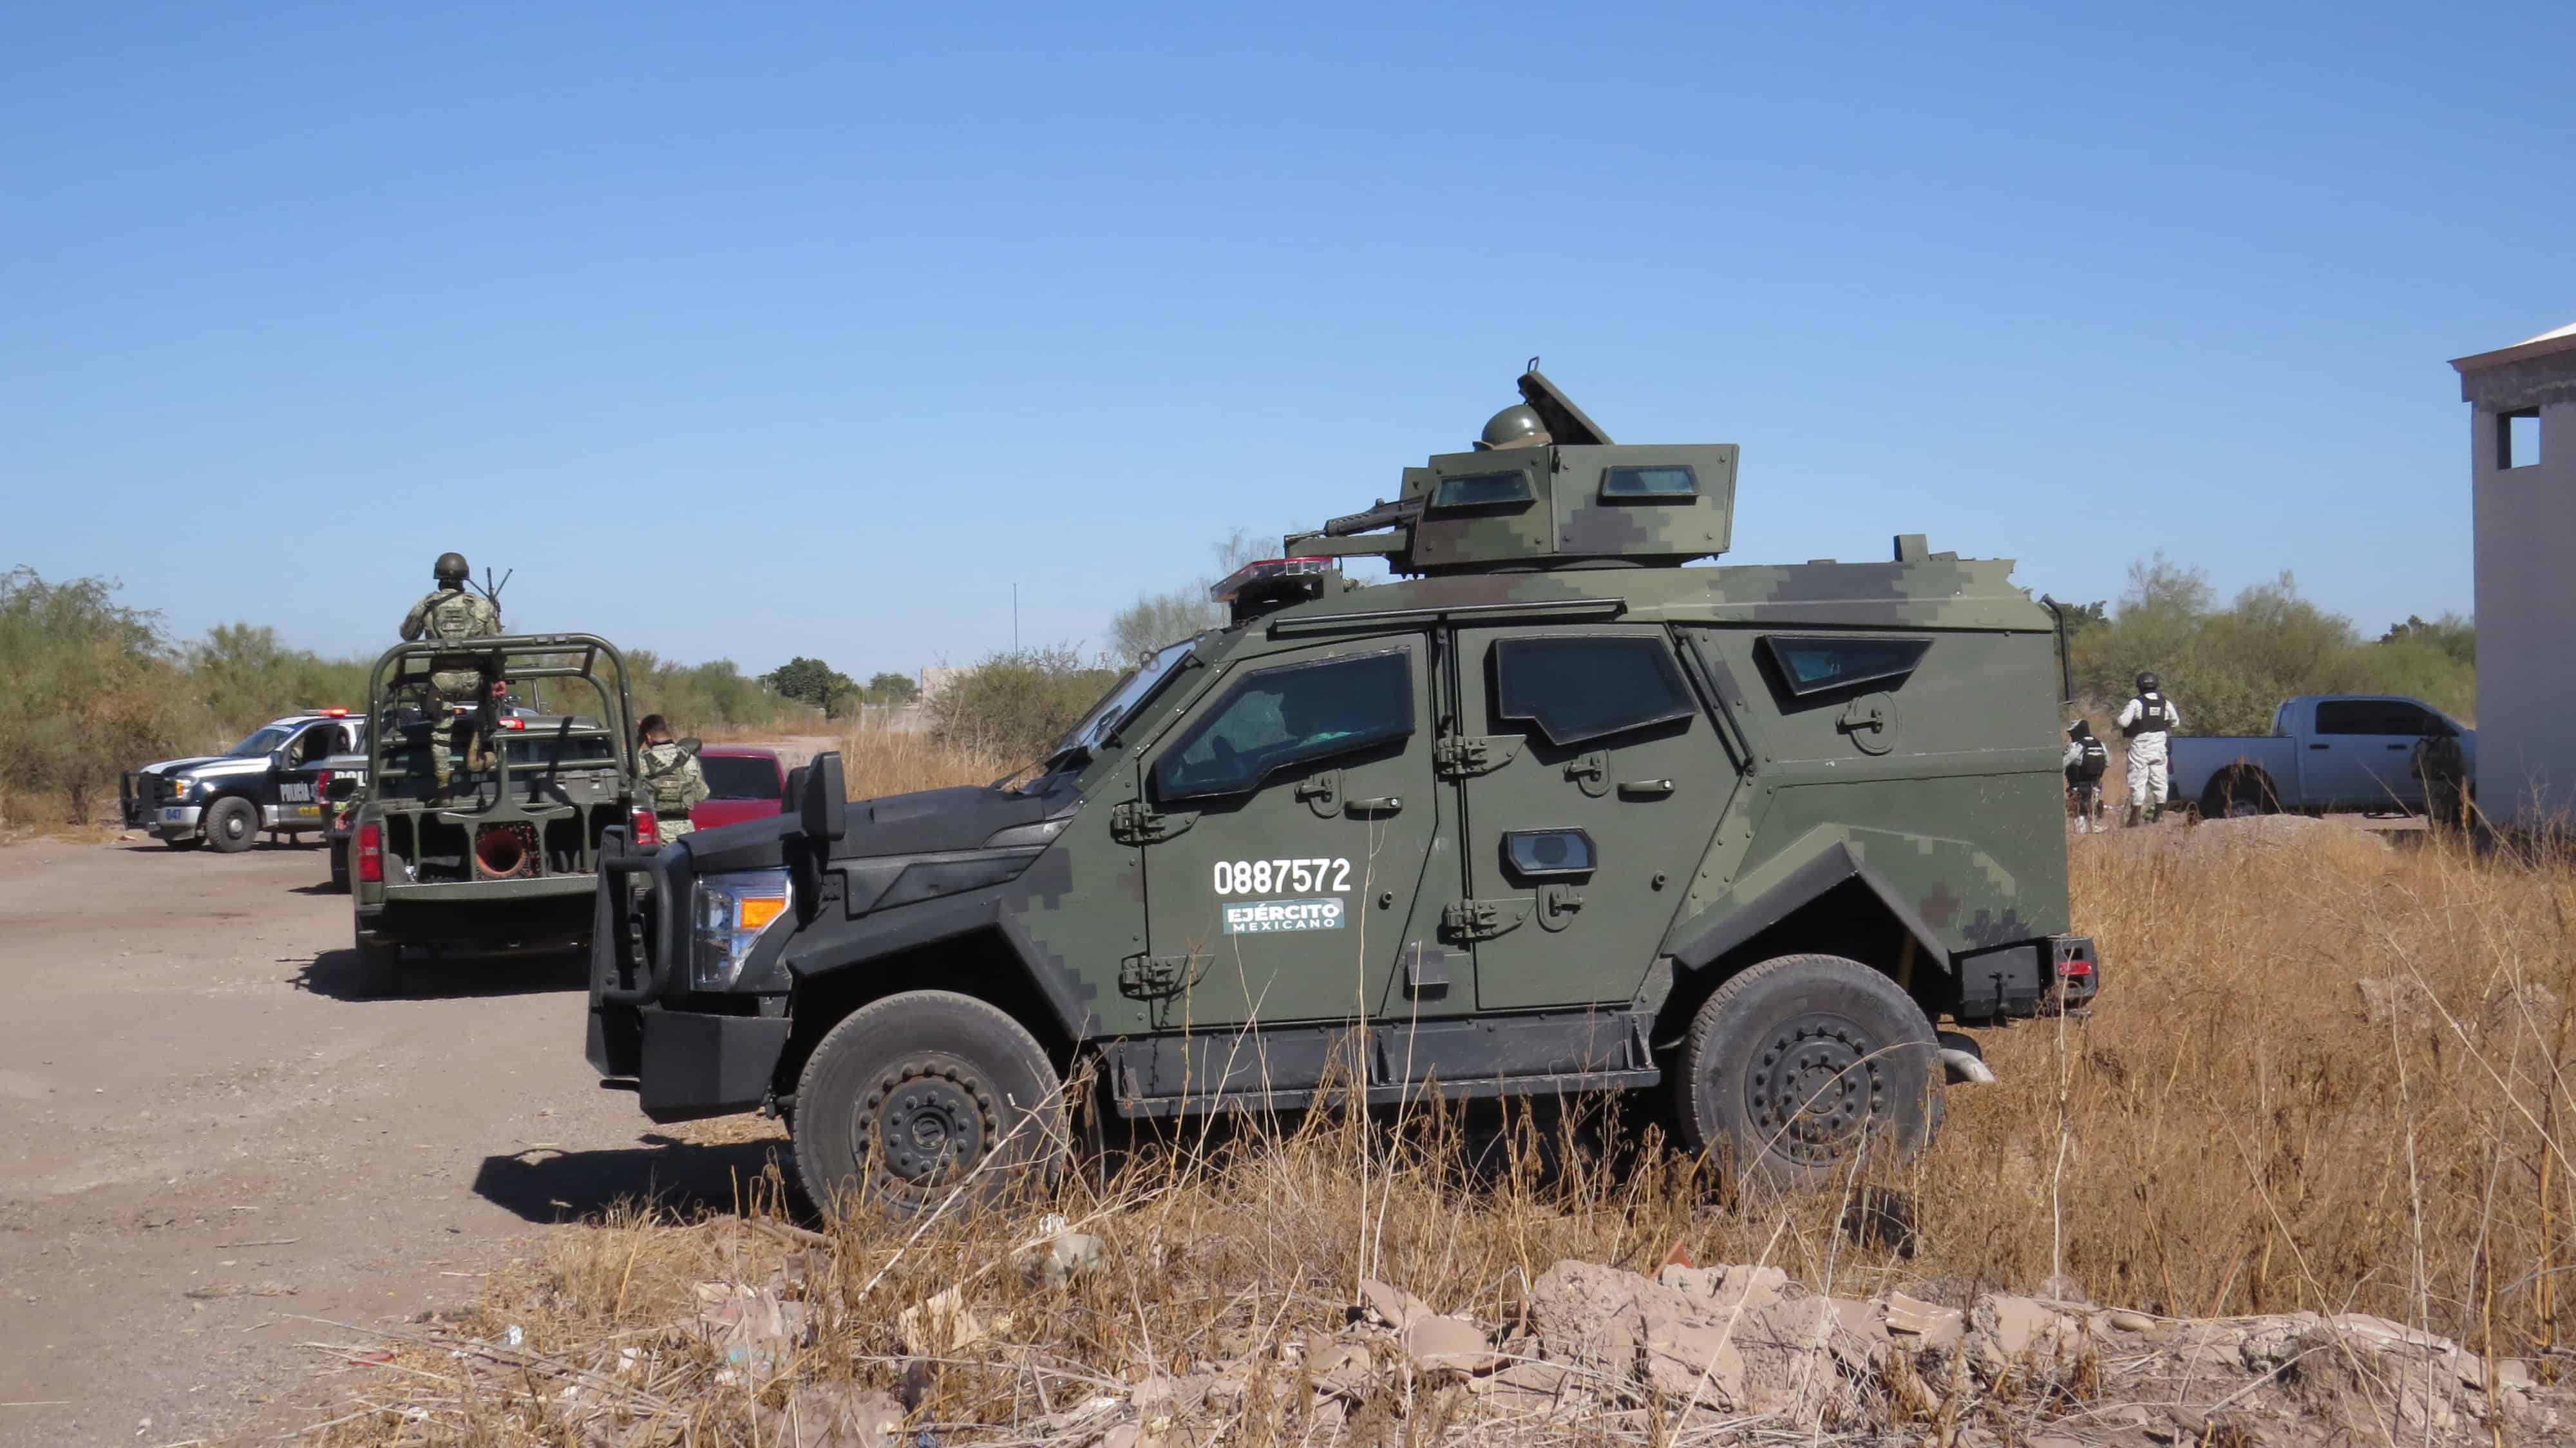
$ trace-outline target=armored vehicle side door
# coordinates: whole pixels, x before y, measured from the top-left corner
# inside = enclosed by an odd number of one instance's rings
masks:
[[[1354,1019],[1376,1002],[1404,944],[1442,812],[1432,763],[1433,705],[1425,635],[1411,634],[1320,646],[1241,661],[1157,742],[1144,758],[1144,795],[1126,833],[1144,844],[1149,954],[1122,966],[1121,993],[1153,1002],[1159,1029]]]
[[[1735,791],[1739,774],[1685,677],[1672,636],[1660,625],[1616,625],[1462,630],[1456,638],[1462,775],[1465,908],[1452,912],[1452,938],[1474,937],[1475,1003],[1485,1011],[1628,1000],[1639,986]]]

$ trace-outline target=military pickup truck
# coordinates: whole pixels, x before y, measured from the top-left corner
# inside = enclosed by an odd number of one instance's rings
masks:
[[[603,833],[616,827],[624,838],[651,842],[654,816],[635,784],[635,728],[623,661],[612,644],[596,635],[573,633],[405,643],[381,656],[370,675],[371,713],[391,720],[370,742],[365,795],[352,816],[349,848],[354,944],[368,990],[389,994],[406,988],[410,968],[423,959],[579,947],[592,919],[593,871]],[[430,733],[473,726],[472,718],[433,697],[429,675],[462,668],[529,690],[540,702],[531,707],[492,709],[485,723],[492,746],[489,767],[478,770],[461,740],[454,749],[454,776],[444,792],[434,782]]]
[[[365,720],[342,707],[298,713],[270,721],[221,753],[154,762],[125,773],[120,780],[121,815],[126,828],[144,831],[176,850],[212,845],[220,853],[248,850],[260,836],[316,834],[326,827],[324,812],[313,792],[312,766],[323,758],[364,749]]]
[[[2280,703],[2267,736],[2174,736],[2169,742],[2169,799],[2197,806],[2204,819],[2287,812],[2425,812],[2426,782],[2416,761],[2426,739],[2455,740],[2468,778],[2474,778],[2475,732],[2421,701],[2401,696],[2342,694],[2297,696]]]
[[[847,802],[837,754],[806,768],[794,812],[602,857],[587,1054],[603,1077],[635,1079],[643,1112],[662,1122],[767,1108],[789,1120],[800,1188],[827,1209],[868,1201],[900,1213],[1055,1167],[1070,1135],[1063,1083],[1089,1070],[1103,1110],[1127,1117],[1418,1099],[1632,1091],[1663,1110],[1689,1149],[1776,1184],[1831,1183],[1870,1142],[1895,1161],[1930,1142],[1946,1078],[1991,1079],[1969,1036],[1934,1024],[1987,1025],[2090,997],[2099,979],[2092,941],[2070,930],[2058,752],[2059,638],[2005,563],[1962,559],[1901,535],[1888,562],[1683,568],[1728,547],[1738,452],[1732,445],[1618,445],[1535,370],[1477,447],[1404,469],[1401,497],[1301,536],[1219,586],[1233,621],[1146,659],[1031,767],[999,784]],[[1338,569],[1353,554],[1385,559],[1399,580],[1364,586]]]

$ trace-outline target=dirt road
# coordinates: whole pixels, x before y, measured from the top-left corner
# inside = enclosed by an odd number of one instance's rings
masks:
[[[0,851],[0,1227],[0,1444],[164,1444],[255,1427],[272,1433],[312,1423],[351,1381],[304,1343],[353,1339],[310,1318],[374,1325],[480,1299],[479,1272],[528,1250],[538,1232],[627,1196],[730,1202],[734,1177],[760,1171],[762,1147],[691,1147],[657,1134],[626,1094],[603,1089],[581,1060],[582,971],[572,960],[476,967],[424,986],[424,998],[382,1001],[357,996],[346,896],[324,892],[322,851],[285,845],[228,857],[137,843],[36,842]]]

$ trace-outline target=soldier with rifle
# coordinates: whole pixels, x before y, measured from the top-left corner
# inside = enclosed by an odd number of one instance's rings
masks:
[[[454,734],[466,734],[468,771],[490,768],[496,705],[507,684],[494,673],[490,659],[463,654],[433,658],[428,683],[433,702],[429,749],[436,790],[444,796],[453,774]],[[442,554],[433,566],[437,588],[413,606],[402,621],[401,636],[406,642],[425,638],[460,643],[499,635],[503,632],[495,585],[478,592],[469,589],[470,571],[465,557],[453,551]],[[475,707],[471,718],[454,721],[441,717],[468,703]]]

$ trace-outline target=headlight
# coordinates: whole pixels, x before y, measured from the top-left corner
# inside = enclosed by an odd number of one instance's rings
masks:
[[[715,874],[696,878],[693,889],[690,982],[692,989],[710,991],[730,990],[738,982],[746,959],[759,936],[779,919],[791,916],[792,890],[789,873],[784,868]]]
[[[183,799],[195,788],[196,780],[177,777],[166,777],[163,784],[173,799]]]

